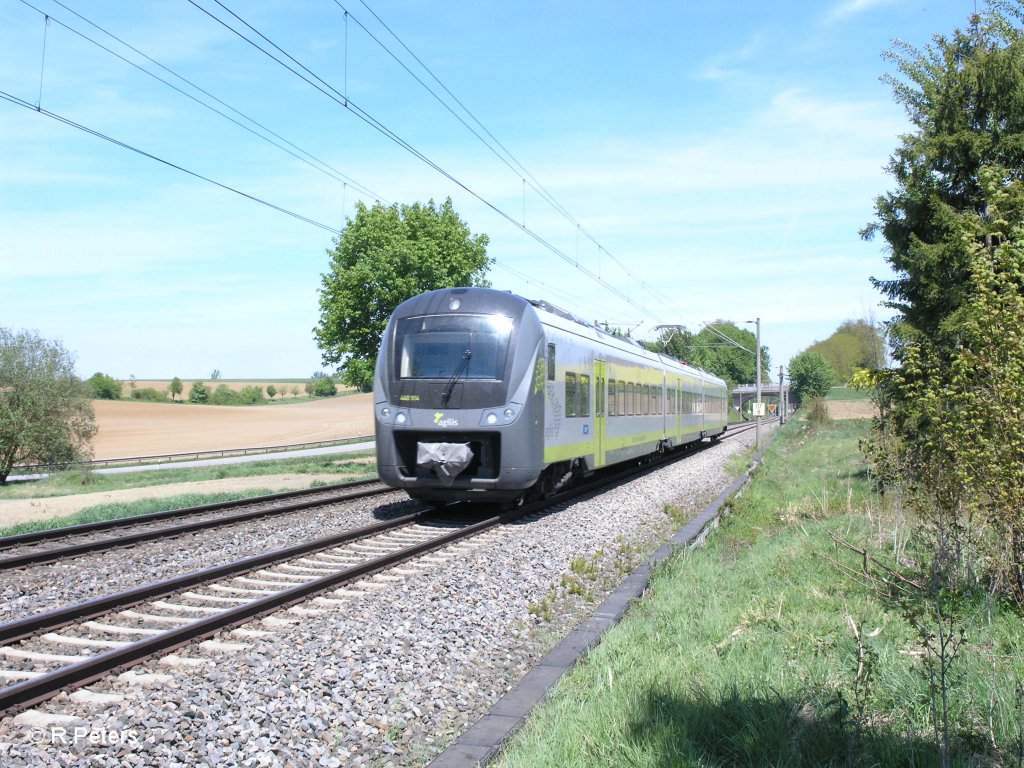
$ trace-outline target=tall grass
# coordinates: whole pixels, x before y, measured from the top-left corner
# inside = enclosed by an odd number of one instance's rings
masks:
[[[702,550],[682,552],[654,573],[649,595],[572,671],[509,746],[502,766],[927,766],[939,764],[932,721],[932,699],[922,643],[907,607],[875,593],[857,573],[858,561],[836,545],[828,532],[872,548],[880,559],[901,566],[888,551],[894,522],[871,490],[856,444],[867,432],[866,422],[837,422],[812,428],[796,419],[781,431],[732,513]],[[961,606],[968,642],[954,661],[951,697],[955,765],[1018,765],[1022,737],[1020,681],[1024,680],[1024,636],[1019,615],[976,594],[965,598]]]

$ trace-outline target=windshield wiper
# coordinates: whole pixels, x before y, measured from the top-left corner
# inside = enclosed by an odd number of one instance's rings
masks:
[[[467,349],[457,367],[448,382],[441,396],[441,405],[446,406],[456,383],[468,367],[472,354],[471,350]]]

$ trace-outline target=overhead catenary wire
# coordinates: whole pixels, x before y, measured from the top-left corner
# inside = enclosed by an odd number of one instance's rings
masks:
[[[48,22],[52,20],[63,28],[120,60],[262,140],[267,142],[309,166],[343,184],[352,186],[366,196],[391,204],[385,198],[279,134],[143,52],[94,22],[65,5],[61,0],[50,0],[84,22],[215,102],[257,127],[259,131],[253,129],[154,73],[150,71],[64,22],[47,14],[26,0],[18,0],[25,6],[45,17]],[[279,140],[289,146],[283,146],[260,131]]]
[[[545,248],[602,285],[621,299],[643,313],[656,320],[661,319],[648,308],[632,300],[620,290],[581,265],[577,265],[573,259],[535,231],[517,222],[514,217],[463,182],[363,109],[350,98],[346,97],[321,77],[307,67],[219,0],[212,1],[296,66],[282,60],[257,42],[194,0],[187,0],[190,4],[313,87],[343,108],[349,110],[360,119],[439,173]]]
[[[510,159],[502,161],[518,174],[524,187],[524,209],[521,223],[470,188],[403,139],[378,120],[357,105],[352,104],[347,97],[347,60],[348,56],[347,23],[351,13],[337,0],[333,1],[346,12],[346,50],[345,83],[346,93],[341,95],[343,106],[372,127],[414,155],[490,208],[544,247],[557,255],[572,266],[598,283],[624,301],[655,320],[661,319],[646,306],[639,304],[610,282],[580,264],[578,258],[571,258],[538,233],[526,227],[525,214],[525,190],[527,185],[536,191],[550,204],[577,227],[577,237],[582,234],[597,245],[599,254],[602,250],[629,278],[636,282],[640,290],[659,297],[667,305],[673,305],[673,301],[661,294],[640,278],[621,261],[606,249],[562,206],[537,182],[535,178],[494,136],[483,124],[398,37],[363,0],[362,4],[428,73],[476,124],[480,127],[480,131],[473,130],[461,117],[456,116],[477,138],[485,143],[500,158],[503,152]],[[241,195],[297,218],[314,224],[329,231],[336,233],[337,229],[308,218],[219,182],[213,180],[132,146],[76,123],[70,119],[48,112],[48,116],[84,130],[106,140],[137,152],[167,165]],[[270,57],[319,90],[332,98],[331,93],[337,94],[336,90],[325,81],[307,68],[236,14],[222,2],[216,1],[219,6],[288,58],[324,86],[321,87],[295,70],[211,13],[197,3],[190,0],[192,4]],[[69,8],[58,0],[51,1],[90,24],[139,55],[145,58],[195,89],[211,98],[271,135],[278,136],[269,129],[245,115],[193,83],[152,59]],[[210,109],[225,118],[285,151],[290,151],[237,121],[199,99],[113,51],[58,20],[59,24],[150,76]],[[343,186],[349,183],[364,194],[380,199],[375,193],[341,173]],[[699,321],[703,325],[732,343],[734,342],[709,324]],[[487,135],[501,151],[497,150],[481,136],[481,132]],[[317,162],[323,162],[294,145],[291,145]],[[352,16],[354,22],[370,34],[359,20]],[[444,101],[433,90],[427,88],[443,105]],[[24,0],[20,1],[39,13],[43,13]],[[427,87],[421,78],[416,77],[423,87]],[[455,116],[455,111],[446,105],[450,112]],[[381,45],[387,49],[375,36],[371,35]],[[410,75],[416,76],[406,67]],[[43,14],[48,21],[50,16]],[[289,144],[283,137],[277,136]]]
[[[514,172],[520,175],[523,185],[523,225],[525,229],[526,209],[525,193],[527,184],[577,229],[577,255],[573,265],[578,267],[578,237],[581,233],[598,248],[598,253],[604,252],[640,288],[670,306],[678,308],[674,300],[666,296],[644,281],[608,250],[563,206],[555,199],[533,175],[494,135],[476,116],[371,7],[366,0],[359,1],[373,17],[398,43],[412,58],[499,148],[499,152],[463,119],[414,73],[382,42],[374,35],[338,0],[332,0],[346,13],[346,20],[350,17],[383,49],[480,141],[497,156]],[[698,323],[731,344],[746,349],[705,321],[693,318]]]
[[[155,155],[63,116],[37,106],[6,91],[0,90],[0,98],[33,111],[98,138],[206,182],[306,223],[337,235],[341,234],[338,229],[220,182]]]

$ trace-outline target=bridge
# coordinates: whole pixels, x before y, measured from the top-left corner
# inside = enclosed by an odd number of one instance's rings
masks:
[[[772,416],[772,404],[776,406],[780,401],[780,394],[784,396],[787,403],[789,402],[790,394],[788,385],[781,386],[777,383],[762,383],[761,388],[761,401],[768,403],[766,407],[766,415]],[[741,412],[747,403],[755,401],[757,389],[755,384],[736,385],[731,394],[732,407]]]

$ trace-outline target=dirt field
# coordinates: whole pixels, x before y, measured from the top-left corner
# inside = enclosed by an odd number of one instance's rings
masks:
[[[187,452],[272,446],[322,441],[373,434],[372,394],[360,394],[301,403],[259,406],[219,406],[98,400],[94,404],[99,431],[93,442],[94,459],[125,458]]]
[[[873,402],[866,400],[852,400],[850,401],[832,401],[828,402],[829,412],[832,418],[841,420],[850,419],[857,419],[872,418],[878,414],[877,409]]]
[[[373,434],[372,394],[362,394],[294,404],[243,407],[148,403],[127,401],[93,401],[99,433],[93,443],[95,459],[126,458],[196,451],[262,447],[322,441]],[[45,498],[0,500],[0,528],[21,522],[69,515],[85,507],[111,502],[128,502],[144,498],[166,497],[191,492],[205,493],[228,492],[254,488],[281,490],[308,488],[315,479],[336,483],[337,475],[277,475],[245,478],[235,478]]]

